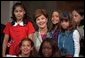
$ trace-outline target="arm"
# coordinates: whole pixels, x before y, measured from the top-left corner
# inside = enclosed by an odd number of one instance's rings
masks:
[[[3,43],[2,48],[2,56],[5,57],[6,50],[8,41],[9,39],[9,35],[5,34]]]
[[[33,34],[34,33],[32,33],[28,35],[28,39],[29,38],[33,41],[34,41]]]
[[[74,57],[79,57],[80,47],[80,39],[79,41],[80,37],[79,32],[76,30],[74,30],[73,34],[74,46],[75,52],[74,53]]]

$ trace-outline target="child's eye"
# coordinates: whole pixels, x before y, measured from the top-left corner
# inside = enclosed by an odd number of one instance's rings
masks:
[[[17,13],[18,12],[24,12],[21,10],[17,10],[13,11]]]
[[[59,17],[57,14],[56,17]]]
[[[29,47],[32,45],[27,45]]]
[[[53,49],[50,47],[43,47],[43,49]]]
[[[19,10],[19,12],[24,12],[21,10]]]
[[[76,17],[79,15],[74,15]]]
[[[16,9],[15,12],[18,12]]]
[[[44,18],[40,18],[43,20],[44,20]]]

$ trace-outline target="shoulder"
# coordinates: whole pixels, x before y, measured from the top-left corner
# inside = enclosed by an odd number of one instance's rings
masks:
[[[6,25],[7,26],[11,26],[12,25],[11,22],[7,22]]]
[[[33,24],[30,20],[27,24],[28,25],[32,25]]]
[[[79,30],[74,30],[73,35],[73,37],[75,40],[79,40],[80,36],[79,32],[77,31]]]
[[[76,28],[73,32],[73,34],[79,34],[79,32]]]
[[[27,26],[31,28],[32,28],[34,27],[33,23],[29,21],[26,25]]]

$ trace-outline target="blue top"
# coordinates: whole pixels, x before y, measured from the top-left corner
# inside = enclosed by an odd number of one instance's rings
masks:
[[[58,46],[61,51],[63,56],[70,55],[72,55],[73,57],[74,53],[74,45],[73,36],[73,32],[67,31],[63,32],[60,32],[58,38]]]

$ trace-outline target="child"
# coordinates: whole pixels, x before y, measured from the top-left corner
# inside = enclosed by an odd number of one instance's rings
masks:
[[[73,10],[72,13],[72,18],[76,25],[77,30],[79,31],[80,37],[80,48],[81,46],[80,51],[80,55],[84,55],[85,54],[83,50],[84,50],[84,24],[83,26],[84,22],[84,17],[83,13],[78,11],[79,10]]]
[[[13,6],[12,13],[12,22],[9,22],[7,23],[5,28],[4,31],[5,34],[3,44],[3,53],[2,54],[4,58],[5,56],[6,51],[9,38],[10,36],[11,38],[9,44],[9,54],[12,55],[16,55],[18,52],[18,48],[16,51],[16,46],[17,48],[20,42],[23,38],[28,38],[26,37],[32,38],[32,33],[36,32],[35,31],[35,30],[31,21],[28,20],[30,19],[28,19],[26,10],[23,4],[19,3],[17,3]]]
[[[63,11],[65,12],[62,12],[61,17],[61,30],[58,37],[58,44],[59,48],[61,51],[63,56],[68,57],[79,57],[80,47],[79,39],[80,37],[79,32],[75,29],[75,25],[74,27],[72,20],[71,21],[70,16],[68,12],[67,11]]]
[[[19,45],[19,54],[15,55],[6,55],[6,57],[34,57],[38,54],[37,53],[35,49],[34,44],[32,40],[28,38],[26,38],[22,40]]]
[[[60,22],[60,12],[58,11],[53,11],[52,14],[52,18],[51,19],[53,26],[51,32],[52,38],[57,40],[58,42],[58,36],[60,28],[59,26]]]
[[[46,38],[42,43],[40,47],[39,52],[40,57],[61,57],[61,54],[58,48],[58,45],[56,41],[50,38]]]
[[[79,39],[84,39],[84,25],[82,25],[83,21],[82,21],[84,18],[82,13],[76,10],[75,10],[73,11],[72,12],[72,18],[76,25],[76,27],[78,30],[80,34],[81,38]]]
[[[39,30],[34,33],[34,40],[35,46],[38,52],[39,50],[39,48],[43,40],[47,37],[49,37],[48,28],[47,27],[48,17],[47,12],[43,9],[37,9],[35,13],[35,15],[36,23],[39,29],[37,29]]]
[[[28,39],[23,39],[21,42],[19,48],[20,46],[20,52],[19,57],[36,57],[37,53],[35,49],[34,44],[32,40],[27,38]]]

